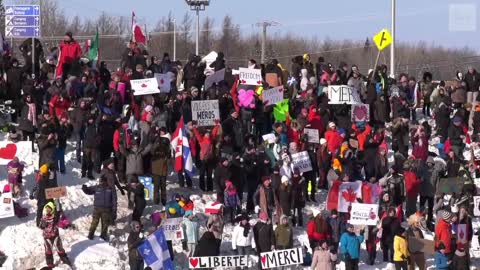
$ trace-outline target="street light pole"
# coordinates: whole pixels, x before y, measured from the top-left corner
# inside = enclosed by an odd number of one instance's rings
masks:
[[[197,24],[196,25],[196,55],[199,55],[199,44],[200,26],[200,20],[199,15],[200,11],[206,10],[205,9],[205,7],[209,5],[210,0],[185,0],[186,2],[190,7],[190,9],[195,11],[196,13]]]
[[[392,77],[395,76],[395,34],[396,36],[395,30],[396,10],[396,0],[391,0],[391,27],[392,43],[390,49],[390,74]]]
[[[196,12],[196,20],[197,18],[196,27],[196,55],[199,55],[199,41],[200,27],[200,23],[199,10],[197,7]]]
[[[265,63],[266,53],[266,47],[267,31],[267,27],[271,26],[275,26],[279,25],[279,23],[272,21],[264,21],[256,24],[257,26],[262,27],[262,32],[261,51],[261,63]]]

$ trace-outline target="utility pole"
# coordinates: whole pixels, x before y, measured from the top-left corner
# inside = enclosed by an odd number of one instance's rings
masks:
[[[395,32],[396,8],[396,0],[391,0],[391,29],[392,43],[390,46],[390,74],[393,78],[395,75],[395,38],[396,34]]]
[[[265,63],[266,44],[267,34],[267,27],[281,25],[277,22],[273,21],[262,21],[264,22],[259,22],[255,25],[262,28],[262,33],[261,52],[261,63]]]
[[[173,60],[176,61],[176,21],[177,20],[173,19]]]

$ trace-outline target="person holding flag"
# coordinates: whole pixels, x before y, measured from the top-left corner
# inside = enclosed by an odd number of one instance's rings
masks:
[[[194,165],[191,152],[192,146],[191,148],[187,133],[183,119],[183,116],[178,123],[177,128],[173,134],[171,144],[172,148],[174,152],[175,162],[175,171],[178,173],[179,183],[181,187],[184,187],[185,181],[186,179],[186,183],[189,188],[193,187],[191,178],[192,178],[194,174]]]

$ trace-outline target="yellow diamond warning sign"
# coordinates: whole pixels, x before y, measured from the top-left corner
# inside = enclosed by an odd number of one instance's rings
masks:
[[[377,47],[379,51],[381,51],[387,47],[392,43],[393,39],[391,35],[387,29],[383,29],[373,37],[373,40]]]

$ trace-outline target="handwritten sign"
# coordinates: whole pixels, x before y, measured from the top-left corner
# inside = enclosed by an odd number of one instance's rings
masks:
[[[189,268],[192,269],[213,268],[214,269],[226,267],[248,267],[248,256],[214,256],[210,257],[189,257]]]
[[[215,125],[215,120],[220,120],[218,100],[205,100],[201,101],[192,101],[191,108],[192,106],[192,119],[197,122],[197,126],[211,126]]]
[[[171,89],[171,83],[174,78],[175,74],[171,72],[166,72],[168,73],[155,73],[154,76],[157,81],[157,83],[161,93],[170,93]]]
[[[31,142],[27,141],[23,141],[15,143],[6,141],[0,143],[0,165],[7,165],[14,157],[18,157],[19,160],[26,163],[30,165],[33,164],[32,157],[32,146]]]
[[[182,218],[168,218],[163,222],[161,226],[163,229],[165,236],[167,240],[183,240],[184,236],[182,226]]]
[[[12,217],[15,215],[14,212],[14,207],[13,202],[12,193],[2,193],[0,196],[0,219],[5,218]]]
[[[241,84],[248,85],[262,85],[262,80],[261,71],[262,70],[258,69],[239,68],[239,79]]]
[[[312,167],[310,159],[307,151],[303,151],[303,152],[296,153],[291,155],[292,157],[292,161],[293,165],[299,169],[301,173],[312,171]]]
[[[379,205],[375,204],[352,203],[351,207],[350,218],[350,219],[349,223],[353,225],[377,225],[378,219],[378,211]]]
[[[346,85],[331,85],[329,86],[328,87],[328,92],[329,104],[357,104],[362,103],[358,93],[354,88]]]
[[[369,122],[370,120],[370,115],[369,104],[352,104],[351,107],[351,118],[352,122],[363,122],[361,121]]]
[[[45,195],[46,199],[57,199],[63,197],[64,197],[67,195],[67,191],[65,186],[61,186],[59,187],[49,188],[45,189]]]
[[[260,260],[262,269],[279,268],[278,267],[294,265],[298,265],[303,263],[303,252],[301,248],[295,248],[293,249],[280,250],[269,252],[265,252],[260,254]]]
[[[216,72],[209,76],[205,79],[205,89],[208,90],[214,83],[218,83],[224,80],[225,76],[225,68]]]
[[[318,129],[314,129],[304,128],[304,133],[307,137],[307,141],[310,143],[319,143],[319,133]]]
[[[139,176],[139,181],[142,185],[143,183],[144,189],[145,199],[150,201],[153,200],[153,182],[152,177],[144,176]]]
[[[265,105],[273,105],[283,101],[284,99],[284,91],[283,86],[279,86],[274,88],[264,90],[263,93],[263,101]]]
[[[138,96],[139,95],[144,95],[155,94],[160,93],[160,90],[158,86],[157,79],[155,78],[150,78],[146,79],[132,80],[130,81],[131,87],[134,91],[134,95]]]
[[[276,140],[276,138],[275,134],[271,133],[263,135],[262,136],[263,141],[265,141],[269,144],[274,144]]]
[[[480,208],[479,210],[480,203],[480,196],[474,196],[473,198],[474,204],[473,208],[474,214],[474,216],[480,216]]]

